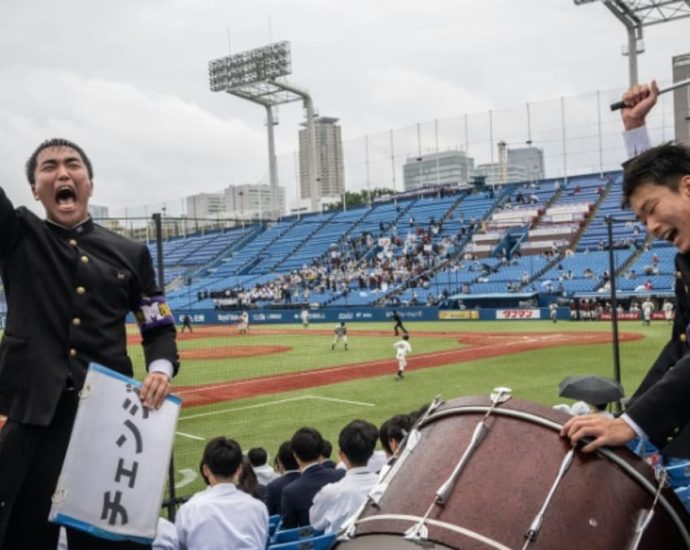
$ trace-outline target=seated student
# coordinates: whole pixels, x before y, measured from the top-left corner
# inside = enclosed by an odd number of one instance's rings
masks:
[[[327,468],[336,468],[336,463],[331,459],[332,449],[332,445],[329,440],[323,439],[323,447],[320,456],[320,464]]]
[[[179,550],[179,543],[176,530],[175,525],[168,520],[159,516],[158,521],[156,537],[152,543],[152,550]]]
[[[323,447],[323,438],[315,428],[303,427],[294,434],[290,442],[294,455],[302,475],[297,479],[283,488],[281,504],[282,512],[282,527],[288,529],[309,524],[309,511],[314,496],[324,485],[340,480],[345,474],[345,470],[328,468],[320,464],[320,460]]]
[[[299,467],[294,457],[289,441],[285,441],[280,446],[276,458],[276,467],[281,476],[268,483],[266,490],[266,497],[265,501],[268,509],[269,515],[282,514],[281,501],[283,488],[300,476]]]
[[[379,428],[379,438],[387,457],[392,456],[397,450],[400,444],[411,428],[412,423],[410,415],[396,415],[385,421]]]
[[[270,481],[280,476],[267,464],[268,456],[266,450],[260,447],[255,447],[248,451],[247,456],[253,468],[259,483],[266,486]]]
[[[198,550],[212,550],[220,548],[231,548],[235,550],[254,550],[264,548],[268,535],[268,513],[265,505],[247,494],[237,489],[236,484],[242,470],[242,452],[238,442],[224,437],[217,437],[207,442],[200,465],[201,474],[209,487],[201,492],[197,493],[178,510],[175,524],[181,549]]]
[[[238,479],[237,488],[257,499],[265,503],[266,490],[266,486],[259,483],[255,472],[248,457],[243,455],[242,462],[242,470]]]
[[[378,435],[378,431],[374,425],[362,420],[354,420],[344,427],[339,436],[340,456],[347,469],[346,475],[339,481],[325,485],[315,496],[309,514],[311,524],[314,528],[323,530],[330,533],[337,533],[348,518],[353,515],[365,500],[367,495],[376,483],[378,476],[367,468],[367,463],[374,451]]]
[[[396,453],[400,445],[411,429],[413,424],[413,419],[411,415],[407,414],[396,415],[390,419],[387,429],[388,446],[392,454]]]

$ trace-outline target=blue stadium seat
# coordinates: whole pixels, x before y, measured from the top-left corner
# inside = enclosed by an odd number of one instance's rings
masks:
[[[283,530],[277,530],[274,534],[272,540],[272,544],[285,543],[319,536],[323,534],[323,530],[319,530],[315,529],[311,526],[308,525],[295,528]]]
[[[268,550],[329,550],[334,543],[336,536],[335,534],[325,534],[319,536],[278,544],[271,544],[268,548]]]

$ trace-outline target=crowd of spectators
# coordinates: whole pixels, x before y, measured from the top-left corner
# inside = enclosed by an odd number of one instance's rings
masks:
[[[277,530],[311,526],[314,532],[337,533],[347,528],[348,523],[389,468],[386,464],[398,453],[415,422],[427,407],[423,407],[413,413],[396,415],[387,420],[378,428],[367,420],[356,419],[346,424],[339,433],[337,463],[331,460],[332,446],[315,427],[302,427],[278,447],[272,467],[267,464],[267,452],[262,448],[254,448],[244,455],[238,441],[222,436],[211,439],[206,445],[200,460],[200,471],[207,488],[191,496],[177,511],[174,527],[162,519],[154,548],[168,550],[182,548],[196,549],[229,548],[236,550],[254,550],[266,547],[269,541],[269,519],[280,515]],[[379,441],[383,450],[375,450]]]

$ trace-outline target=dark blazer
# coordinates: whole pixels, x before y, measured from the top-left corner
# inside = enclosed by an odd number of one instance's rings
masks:
[[[266,487],[266,497],[265,502],[267,506],[269,515],[282,514],[281,507],[281,503],[283,488],[300,477],[300,471],[289,471],[268,483]]]
[[[324,485],[338,481],[346,474],[345,470],[326,468],[319,464],[315,464],[303,471],[300,477],[283,488],[281,504],[282,512],[282,528],[288,529],[310,524],[309,510],[312,505],[314,496]]]
[[[173,318],[164,303],[149,304],[148,299],[162,300],[147,246],[124,238],[88,220],[70,230],[41,219],[24,207],[15,209],[0,188],[0,266],[8,307],[5,331],[0,347],[0,412],[16,422],[44,426],[50,423],[60,396],[66,386],[81,389],[89,362],[97,362],[127,376],[133,375],[132,364],[126,349],[125,317],[133,311],[141,319],[142,341],[147,366],[155,359],[168,359],[176,372],[178,362]],[[161,315],[153,314],[154,307]]]
[[[667,445],[672,444],[690,423],[690,407],[687,402],[690,397],[690,349],[688,345],[688,324],[690,320],[690,255],[677,254],[676,259],[676,282],[675,287],[676,307],[671,339],[663,349],[632,398],[626,412],[639,426],[654,444],[662,450]],[[689,443],[681,445],[681,456],[690,454],[690,436]],[[675,445],[677,451],[679,445]]]

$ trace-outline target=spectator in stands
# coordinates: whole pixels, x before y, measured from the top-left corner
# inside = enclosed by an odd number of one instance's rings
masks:
[[[396,453],[401,443],[409,432],[412,426],[412,420],[409,414],[402,414],[393,416],[381,425],[380,430],[379,437],[386,453],[390,456]]]
[[[237,488],[236,484],[242,471],[242,452],[238,442],[224,437],[216,437],[208,442],[204,450],[200,467],[201,473],[208,486],[207,490],[197,493],[178,510],[175,523],[181,547],[192,549],[208,549],[225,548],[253,550],[265,548],[268,535],[268,513],[265,505]]]
[[[243,456],[242,463],[242,469],[237,484],[237,488],[242,491],[263,502],[265,502],[266,494],[266,485],[259,482],[250,460],[247,456]]]
[[[346,474],[343,470],[323,467],[319,462],[323,448],[323,439],[320,433],[314,428],[304,427],[296,431],[291,439],[290,444],[301,473],[300,477],[283,488],[281,504],[283,527],[287,529],[309,524],[309,512],[314,496],[324,485],[338,481]]]
[[[281,475],[267,484],[266,493],[266,503],[269,515],[282,514],[281,502],[283,488],[291,482],[296,480],[300,475],[299,467],[296,461],[290,445],[290,441],[285,441],[280,446],[276,458],[276,468]]]
[[[346,466],[347,472],[341,480],[324,486],[315,496],[309,514],[311,524],[314,528],[323,530],[329,533],[337,533],[345,521],[356,512],[365,500],[367,495],[376,483],[378,476],[367,469],[367,464],[373,453],[377,442],[378,431],[375,426],[363,420],[354,420],[344,427],[340,433],[338,442],[340,447],[339,456]]]
[[[259,483],[263,485],[267,485],[271,481],[279,476],[267,462],[268,460],[268,455],[265,449],[261,447],[255,447],[248,451],[247,456],[253,468],[255,474]]]

